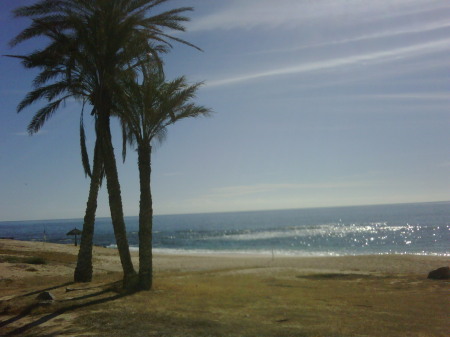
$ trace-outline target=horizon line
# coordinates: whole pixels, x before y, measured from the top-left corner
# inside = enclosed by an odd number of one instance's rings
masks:
[[[405,202],[384,203],[364,204],[343,205],[321,206],[301,207],[295,208],[289,207],[291,208],[263,209],[244,210],[228,211],[216,211],[204,212],[182,213],[168,213],[154,214],[154,216],[180,216],[197,215],[210,214],[208,215],[217,214],[242,213],[263,212],[280,211],[299,210],[316,209],[337,208],[356,207],[379,206],[401,205],[405,205],[440,203],[450,203],[450,200],[440,200],[436,201],[427,201]],[[58,218],[40,219],[18,220],[0,220],[0,224],[7,222],[22,222],[45,221],[53,221],[82,220],[83,222],[83,217],[78,218]],[[95,219],[111,219],[111,216],[100,216]],[[123,218],[137,217],[140,215],[127,215]]]

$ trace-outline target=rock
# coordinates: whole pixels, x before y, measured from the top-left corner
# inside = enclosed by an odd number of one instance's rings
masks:
[[[447,267],[442,267],[435,270],[429,272],[428,277],[428,279],[449,279],[450,277],[450,269],[447,265]]]
[[[37,296],[37,300],[42,301],[54,301],[56,299],[54,295],[51,293],[47,291],[44,291]]]

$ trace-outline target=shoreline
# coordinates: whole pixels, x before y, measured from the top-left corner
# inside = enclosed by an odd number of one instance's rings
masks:
[[[430,270],[449,264],[450,260],[449,256],[407,254],[327,255],[295,255],[273,254],[269,253],[204,251],[200,252],[184,251],[165,252],[154,248],[153,257],[154,273],[176,270],[188,270],[192,272],[203,270],[211,270],[223,268],[265,267],[272,268],[292,268],[314,270],[335,270],[345,272],[358,270],[366,272],[379,273],[426,275]],[[38,255],[43,252],[70,255],[66,268],[75,267],[79,246],[67,244],[0,239],[0,255],[2,249]],[[93,246],[93,262],[94,274],[97,270],[102,271],[121,272],[119,255],[116,248]],[[138,268],[138,250],[131,250],[132,260],[136,269]],[[7,271],[2,273],[0,268],[0,275],[7,275]]]
[[[349,253],[327,252],[321,251],[311,252],[296,250],[219,250],[197,249],[162,248],[153,248],[152,250],[154,255],[206,256],[241,256],[239,255],[250,257],[283,257],[301,258],[316,257],[340,257],[363,256],[424,256],[450,258],[450,252],[442,253],[428,253],[406,252],[397,252],[359,253]],[[66,246],[72,246],[74,243],[59,243],[46,241],[28,240],[23,240],[10,237],[0,237],[0,240],[10,240],[20,242],[28,242],[38,244],[50,244]],[[117,246],[115,244],[107,245],[95,245],[94,243],[93,247],[117,250]],[[130,245],[129,247],[130,253],[139,253],[139,247]]]
[[[315,252],[293,251],[274,250],[273,252],[268,250],[261,251],[227,250],[197,250],[161,248],[152,249],[155,255],[172,255],[205,256],[237,256],[241,255],[244,256],[279,257],[305,258],[312,257],[340,257],[363,256],[420,256],[443,257],[450,258],[450,253],[419,253],[397,252],[367,253],[350,253],[346,254],[330,252]],[[138,247],[130,247],[130,251],[139,251]],[[107,248],[117,249],[109,246]]]

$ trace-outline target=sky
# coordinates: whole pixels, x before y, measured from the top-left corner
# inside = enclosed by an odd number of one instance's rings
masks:
[[[205,81],[195,101],[215,111],[210,117],[182,121],[170,128],[165,142],[155,147],[152,163],[152,188],[155,214],[173,214],[442,201],[450,199],[450,2],[446,0],[232,0],[222,1],[200,0],[173,0],[160,9],[193,6],[186,33],[176,34],[202,48],[202,52],[179,44],[165,57],[166,75],[169,80],[185,74],[190,82]],[[82,170],[79,142],[80,105],[73,100],[54,115],[37,135],[27,136],[26,128],[39,104],[18,114],[15,107],[30,89],[35,72],[22,68],[16,59],[0,56],[0,221],[42,219],[83,218],[90,184]],[[139,211],[139,186],[136,153],[130,148],[125,164],[121,160],[121,136],[114,121],[114,138],[125,216],[136,216]],[[42,46],[41,41],[28,42],[11,49],[7,43],[29,23],[25,20],[13,18],[10,10],[33,0],[0,0],[0,54],[22,54]],[[100,192],[97,217],[110,216],[105,185]],[[95,138],[88,114],[85,119],[91,156]]]

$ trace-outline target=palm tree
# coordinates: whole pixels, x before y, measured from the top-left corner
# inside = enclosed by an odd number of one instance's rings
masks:
[[[151,165],[152,141],[162,142],[165,138],[168,126],[184,118],[203,116],[210,114],[210,109],[188,102],[193,99],[201,83],[189,85],[183,76],[169,82],[165,82],[164,75],[159,67],[146,66],[143,70],[143,84],[131,83],[126,84],[126,99],[119,103],[119,114],[125,127],[127,138],[130,144],[137,147],[140,184],[139,240],[139,287],[143,290],[151,289],[152,285],[152,219],[153,213],[151,189]]]
[[[130,256],[123,215],[120,186],[118,178],[116,162],[111,139],[110,123],[114,97],[122,95],[123,89],[120,85],[128,79],[135,78],[140,65],[150,62],[160,61],[160,54],[168,51],[172,46],[169,41],[173,40],[195,47],[190,43],[164,33],[164,29],[184,31],[182,23],[189,19],[182,15],[193,8],[185,7],[171,10],[152,16],[146,15],[157,6],[169,0],[39,0],[34,5],[21,7],[14,11],[15,17],[27,17],[32,19],[32,24],[11,41],[12,46],[33,38],[45,37],[49,43],[43,48],[24,56],[17,56],[26,68],[36,68],[40,71],[33,83],[36,87],[19,104],[18,111],[42,99],[47,100],[48,104],[38,110],[27,128],[30,134],[36,133],[61,105],[71,98],[88,103],[93,106],[92,114],[96,116],[96,133],[97,137],[93,171],[97,173],[95,163],[100,163],[105,173],[112,221],[116,240],[124,274],[124,288],[132,288],[136,283],[135,271]],[[94,192],[91,199],[97,199]]]
[[[74,282],[88,282],[92,281],[93,268],[92,261],[92,251],[94,230],[95,216],[97,208],[97,199],[99,190],[104,176],[103,161],[101,153],[101,145],[98,137],[95,144],[92,171],[90,170],[89,161],[86,148],[84,128],[82,118],[80,124],[80,142],[82,151],[82,160],[86,175],[89,175],[90,179],[90,186],[84,219],[79,252],[78,251],[77,265],[74,272]]]

